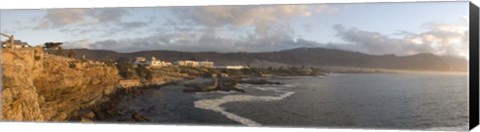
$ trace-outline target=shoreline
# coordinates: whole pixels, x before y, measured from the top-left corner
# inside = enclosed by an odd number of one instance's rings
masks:
[[[104,98],[96,104],[85,108],[80,109],[73,113],[68,119],[69,121],[90,122],[96,122],[115,121],[119,122],[128,121],[124,118],[123,121],[117,120],[111,120],[113,119],[124,116],[125,112],[129,110],[124,109],[117,107],[125,101],[133,100],[139,98],[145,94],[145,91],[154,90],[161,90],[167,87],[174,87],[179,90],[173,94],[181,94],[191,96],[198,92],[206,92],[225,91],[220,89],[208,91],[197,91],[192,93],[181,91],[187,89],[186,84],[197,83],[194,85],[198,85],[202,83],[206,83],[210,82],[214,78],[209,77],[205,77],[197,76],[198,77],[178,78],[173,80],[156,82],[151,81],[147,82],[143,82],[136,86],[122,87],[119,85],[115,92]],[[273,78],[290,77],[303,77],[300,75],[278,75],[276,76],[253,76],[227,77],[227,78],[239,81],[241,81],[237,83],[244,84],[264,85],[271,84],[281,84],[277,82],[273,82],[269,81]],[[130,122],[143,122],[148,121],[152,122],[154,121],[148,118],[143,115],[138,114],[139,110],[135,112],[131,113],[131,120],[127,120]],[[326,77],[331,74],[322,74],[316,76],[308,75],[306,76],[315,77]],[[357,73],[340,73],[343,74],[359,74]],[[191,106],[194,107],[195,105],[193,100]],[[162,96],[173,96],[168,94]],[[177,105],[176,103],[171,105]],[[251,82],[245,81],[250,80]],[[259,82],[255,82],[259,80]]]
[[[255,105],[262,104],[268,104],[269,101],[281,100],[295,93],[283,96],[276,95],[264,96],[252,95],[247,90],[247,94],[235,93],[222,93],[224,96],[220,98],[210,98],[198,100],[195,99],[196,93],[186,93],[182,92],[186,84],[194,82],[199,83],[209,82],[211,78],[197,77],[196,78],[179,80],[175,82],[167,82],[162,85],[156,86],[145,86],[136,88],[133,92],[125,94],[117,100],[117,104],[113,105],[108,103],[111,107],[115,107],[110,117],[98,120],[92,120],[92,122],[97,122],[140,123],[151,123],[193,125],[232,125],[236,126],[240,125],[251,126],[263,126],[262,121],[255,118],[247,118],[252,115],[244,116],[250,112],[239,112],[239,110],[230,111],[230,106],[234,104],[251,104],[250,101],[259,102],[264,103],[254,103]],[[270,81],[285,77],[303,77],[301,76],[274,76],[270,77],[245,77],[241,79],[262,78]],[[206,92],[200,94],[218,94],[218,92]],[[273,126],[267,122],[266,126]],[[260,85],[263,86],[272,86],[270,85]],[[267,89],[266,92],[272,92]],[[311,126],[314,127],[321,127],[319,126]],[[239,108],[237,106],[232,108]],[[328,75],[322,77],[328,77]]]
[[[124,107],[124,103],[133,100],[149,96],[150,92],[161,91],[168,88],[168,92],[158,97],[152,97],[155,98],[169,98],[173,96],[180,98],[188,96],[187,98],[193,98],[196,92],[192,93],[181,91],[188,88],[188,84],[198,85],[210,82],[213,78],[205,77],[196,77],[192,78],[183,78],[169,81],[141,83],[140,85],[128,87],[120,87],[113,93],[96,104],[86,108],[83,108],[75,112],[69,117],[68,121],[91,122],[153,122],[158,122],[141,113],[146,110],[151,110],[152,107],[145,108],[137,110],[132,110],[127,107],[132,107],[136,105],[145,104],[142,102],[137,102],[140,104],[131,104],[125,108],[120,107]],[[245,83],[256,83],[273,84],[277,82],[264,81],[269,79],[271,77],[248,77],[244,76],[240,78],[227,78],[231,80],[243,80],[242,84]],[[201,108],[195,108],[195,100],[191,99],[189,105],[183,107],[190,107],[201,110]],[[170,102],[166,105],[184,105]],[[226,91],[222,89],[211,90],[214,91]],[[243,79],[254,80],[253,82],[249,82]],[[130,114],[129,119],[126,117],[126,113]],[[213,111],[206,110],[207,111],[219,114]],[[254,82],[260,79],[262,80],[259,82]]]
[[[214,111],[202,110],[194,107],[194,100],[193,98],[194,94],[181,92],[181,90],[185,88],[184,84],[197,81],[203,77],[197,77],[195,78],[181,79],[167,82],[157,85],[147,85],[125,88],[120,88],[105,100],[109,100],[90,107],[79,110],[68,120],[70,121],[89,122],[116,122],[123,123],[121,122],[130,123],[136,122],[153,123],[159,123],[176,124],[174,123],[208,124],[209,122],[222,124],[238,124],[224,117],[219,117]],[[175,117],[186,113],[178,114],[173,114],[178,112],[171,109],[177,109],[171,107],[184,107],[190,111],[199,111],[208,115],[215,115],[215,120],[202,122],[197,122],[186,117],[183,118]],[[154,109],[162,109],[160,112],[167,115],[165,117],[151,116],[156,114],[152,110]],[[160,101],[163,107],[151,106],[147,105],[154,105]],[[138,100],[149,100],[152,102],[142,102]],[[204,82],[207,80],[200,80],[200,82]],[[154,95],[158,93],[162,95]],[[194,115],[198,117],[202,115]],[[175,102],[179,100],[182,102]],[[207,119],[209,117],[203,117]]]

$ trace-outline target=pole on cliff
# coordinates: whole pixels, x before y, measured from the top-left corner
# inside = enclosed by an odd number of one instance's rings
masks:
[[[10,43],[11,47],[12,51],[14,48],[14,35],[11,35],[10,40],[11,45]]]
[[[5,37],[9,38],[10,42],[11,49],[15,48],[14,47],[14,35],[9,35],[2,33],[0,33],[0,35]]]

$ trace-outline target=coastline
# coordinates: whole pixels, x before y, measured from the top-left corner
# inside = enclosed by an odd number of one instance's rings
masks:
[[[197,92],[190,93],[183,91],[193,84],[194,85],[201,85],[207,83],[211,83],[213,78],[209,77],[196,77],[194,78],[179,78],[168,81],[152,82],[154,81],[140,83],[139,85],[127,87],[120,87],[113,93],[109,96],[104,98],[103,101],[90,107],[81,109],[74,113],[69,119],[70,121],[91,122],[124,122],[167,123],[178,123],[207,124],[211,123],[228,124],[238,124],[240,123],[229,118],[206,107],[199,106],[200,103],[196,102],[194,98]],[[264,84],[276,84],[276,82],[267,81],[269,77],[244,77],[234,79],[243,83]],[[177,117],[186,113],[190,113],[190,111],[195,111],[203,114],[192,114],[189,116],[203,116],[200,118],[195,118],[205,120],[200,122],[188,119],[191,117]],[[179,107],[183,108],[183,112],[176,111]],[[221,81],[231,81],[233,78],[228,78]],[[215,91],[225,91],[225,89],[216,89]],[[202,117],[205,115],[209,115],[212,117]],[[247,94],[239,96],[251,96]],[[234,91],[240,94],[242,92]],[[251,98],[250,100],[255,100],[255,98]],[[227,89],[227,92],[232,91]]]
[[[185,97],[188,96],[193,96],[198,92],[226,91],[227,92],[233,89],[215,89],[207,91],[197,91],[192,93],[184,92],[188,87],[194,85],[211,84],[213,81],[212,75],[202,77],[197,75],[193,77],[167,77],[170,79],[161,79],[155,78],[149,81],[144,80],[136,85],[127,87],[122,87],[119,85],[118,89],[112,94],[101,101],[97,104],[90,107],[79,110],[72,115],[69,119],[70,121],[91,122],[117,121],[122,122],[161,122],[168,123],[167,118],[163,119],[156,117],[158,119],[152,119],[148,110],[151,110],[156,107],[145,106],[145,102],[136,102],[139,104],[130,104],[126,105],[125,102],[138,99],[143,100],[157,99],[160,97],[154,97],[150,92],[161,91],[168,88],[167,92],[157,96],[165,96],[165,98],[169,98],[178,96],[180,98],[189,98],[184,100],[189,102],[188,106],[181,106],[184,107],[189,107],[190,110],[197,109],[203,109],[209,111],[215,111],[228,117],[234,117],[235,115],[225,111],[223,111],[221,105],[224,103],[216,103],[216,105],[206,106],[204,102],[195,102],[193,97]],[[233,80],[237,83],[241,84],[270,85],[275,84],[280,85],[282,84],[271,80],[284,78],[289,79],[306,76],[320,78],[325,78],[331,75],[338,74],[413,74],[410,72],[376,72],[335,72],[310,75],[283,75],[263,76],[241,75],[226,77],[229,81]],[[229,99],[234,102],[239,101],[237,102],[256,100],[270,100],[260,98],[250,97],[246,97],[253,93],[248,93],[245,95],[237,95],[233,94],[232,97],[239,96],[250,98],[248,99]],[[230,120],[235,120],[245,125],[250,125],[257,126],[260,124],[240,118],[230,118]],[[168,101],[168,105],[165,101],[162,106],[181,105],[185,105],[185,103],[174,102]],[[414,74],[430,74],[430,72],[414,72]],[[145,107],[142,109],[129,109],[132,107],[141,107]],[[193,122],[186,120],[180,119],[179,122]],[[285,96],[287,97],[294,93],[289,93],[290,94]],[[272,96],[266,98],[277,98]],[[154,104],[156,102],[150,102]],[[231,85],[233,87],[237,86]]]
[[[221,125],[244,126],[280,126],[303,127],[327,127],[336,128],[340,127],[377,128],[385,128],[408,129],[413,128],[418,129],[422,129],[423,127],[407,124],[407,126],[372,123],[349,124],[347,118],[341,118],[340,122],[324,120],[318,116],[313,118],[308,116],[315,113],[296,113],[292,111],[285,113],[285,111],[296,105],[295,101],[287,98],[298,98],[305,95],[312,96],[313,92],[303,87],[297,87],[298,83],[294,84],[288,83],[278,85],[278,84],[257,85],[253,84],[240,84],[239,87],[245,90],[246,94],[239,92],[229,92],[219,91],[188,93],[181,91],[186,88],[185,84],[196,83],[206,83],[211,81],[212,78],[198,77],[193,79],[187,79],[176,82],[167,83],[161,86],[140,87],[128,92],[117,94],[117,98],[115,103],[110,102],[103,104],[109,107],[99,108],[90,111],[95,113],[95,119],[89,122],[104,123],[109,123],[113,122],[120,123],[172,124],[193,125]],[[299,79],[316,80],[316,78],[329,80],[330,78],[310,76],[275,76],[271,77],[259,77],[271,81],[291,82]],[[375,76],[382,75],[403,77],[392,74],[377,74],[375,73],[368,76]],[[335,109],[329,108],[322,108],[322,111],[329,111]],[[461,127],[447,127],[441,129],[456,129]],[[294,91],[290,88],[293,88],[304,91]],[[333,79],[338,78],[338,76],[332,75]],[[105,112],[98,115],[96,114],[101,111]],[[280,107],[273,110],[270,110],[274,107]],[[270,120],[278,118],[282,120]],[[334,116],[328,118],[335,119]],[[424,129],[428,129],[428,124]],[[292,121],[284,121],[287,119]]]
[[[194,107],[194,94],[184,93],[181,91],[184,89],[183,84],[191,82],[199,81],[199,77],[194,79],[185,79],[163,83],[163,85],[148,85],[136,87],[132,87],[128,89],[119,89],[116,93],[109,97],[109,101],[98,104],[92,107],[81,110],[74,117],[70,119],[71,121],[92,122],[106,122],[131,123],[136,122],[170,124],[188,124],[225,125],[238,125],[238,123],[227,118],[213,111],[199,109]],[[201,82],[206,80],[200,80]]]
[[[285,87],[283,81],[302,78],[315,78],[324,79],[330,76],[334,77],[338,74],[411,74],[418,74],[420,73],[398,72],[380,72],[358,72],[354,73],[344,72],[335,72],[310,75],[301,74],[297,75],[286,74],[267,76],[254,76],[257,74],[237,74],[233,76],[223,75],[215,73],[205,73],[199,72],[192,76],[174,77],[166,77],[170,79],[160,79],[156,76],[151,80],[144,80],[137,86],[120,88],[105,101],[92,107],[80,110],[69,121],[92,122],[141,123],[180,124],[203,125],[233,125],[256,126],[263,126],[264,121],[256,122],[259,120],[251,117],[251,113],[237,109],[242,108],[234,105],[253,106],[271,105],[270,101],[280,101],[297,93],[293,91],[283,91],[281,87]],[[225,85],[228,87],[234,87],[246,91],[246,93],[233,90],[218,88],[212,90],[202,91],[186,92],[185,89],[196,87],[206,87],[211,86],[216,78],[220,79],[219,84],[234,81],[236,85]],[[285,125],[295,126],[295,123]],[[317,125],[319,125],[313,122],[312,127]],[[273,125],[267,122],[266,126]],[[419,74],[430,74],[423,72]],[[275,118],[269,116],[265,118]],[[247,90],[245,86],[250,87]],[[248,116],[244,117],[246,113]],[[301,124],[296,124],[299,125],[306,126]],[[237,108],[232,110],[231,108]]]

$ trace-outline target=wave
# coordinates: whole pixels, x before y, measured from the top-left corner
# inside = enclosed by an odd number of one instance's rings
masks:
[[[272,91],[278,92],[282,92],[283,94],[279,96],[264,96],[242,95],[229,95],[216,99],[207,99],[199,100],[194,102],[194,106],[197,108],[218,112],[224,115],[228,118],[235,121],[248,126],[261,126],[261,124],[252,120],[229,112],[225,110],[226,109],[220,106],[223,104],[233,102],[259,101],[274,101],[281,100],[295,93],[295,92],[288,91],[284,91],[272,88],[266,88],[254,87],[257,89],[265,91],[267,90]]]

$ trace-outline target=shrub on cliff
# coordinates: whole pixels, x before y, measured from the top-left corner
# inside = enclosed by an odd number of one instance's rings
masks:
[[[136,77],[136,73],[134,69],[133,65],[131,65],[127,63],[118,63],[116,66],[118,70],[119,74],[121,77],[126,79],[130,78],[134,78]]]
[[[114,62],[110,60],[106,60],[105,63],[107,66],[113,66],[111,67],[115,66],[115,63]]]
[[[140,66],[142,65],[138,66],[136,69],[136,72],[138,76],[147,80],[151,80],[153,78],[152,76],[152,72],[144,66]]]
[[[74,58],[75,58],[76,54],[77,53],[73,50],[68,50],[67,55],[67,57]]]
[[[60,46],[56,51],[55,49],[54,55],[60,56],[64,56],[64,52],[62,48]]]

